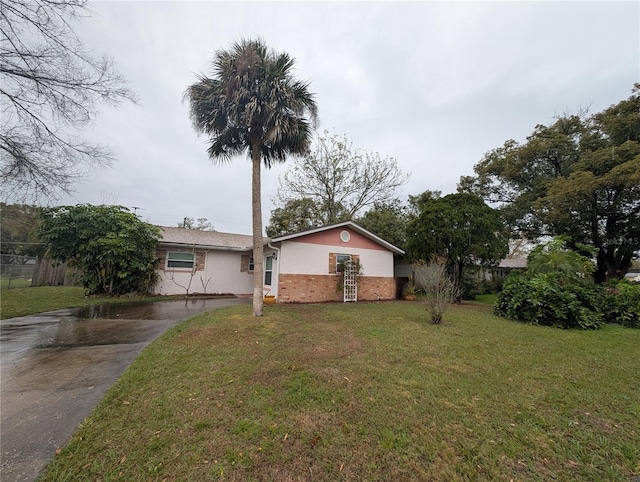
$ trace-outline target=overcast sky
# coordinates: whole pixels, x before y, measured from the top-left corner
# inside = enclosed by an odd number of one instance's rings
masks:
[[[401,169],[411,175],[409,183],[398,193],[401,200],[427,189],[453,193],[461,175],[470,175],[485,153],[511,139],[522,142],[537,124],[549,124],[557,114],[589,106],[595,113],[630,96],[633,83],[640,81],[640,2],[222,2],[210,1],[188,2],[92,2],[92,15],[75,28],[89,48],[111,55],[141,102],[103,111],[86,137],[108,144],[119,159],[112,167],[93,172],[72,197],[66,197],[57,204],[104,203],[135,207],[145,221],[173,227],[185,217],[207,217],[219,231],[251,234],[251,172],[249,159],[241,157],[226,165],[213,164],[206,155],[206,138],[197,136],[190,123],[187,104],[181,100],[186,87],[196,81],[196,73],[207,73],[215,50],[227,48],[241,38],[261,37],[273,49],[289,53],[296,61],[296,77],[310,81],[319,109],[320,130],[349,136],[355,147],[396,158]],[[279,178],[291,163],[263,171],[263,219],[267,224]]]

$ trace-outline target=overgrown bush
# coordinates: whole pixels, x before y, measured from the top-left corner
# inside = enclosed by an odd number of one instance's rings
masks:
[[[481,287],[481,294],[496,294],[500,292],[503,288],[504,278],[496,277],[491,279],[483,281]]]
[[[96,206],[84,204],[73,206],[63,206],[44,209],[41,213],[42,223],[39,229],[39,239],[47,245],[47,256],[57,261],[65,262],[81,271],[81,282],[89,294],[121,295],[131,293],[147,293],[156,281],[154,249],[160,236],[160,229],[142,221],[138,216],[121,206]]]
[[[587,281],[576,280],[564,281],[561,273],[541,273],[533,275],[524,275],[514,272],[504,281],[503,290],[498,294],[495,310],[496,314],[534,324],[570,328],[594,329],[600,327],[604,320],[601,310],[602,294],[601,288]]]
[[[595,266],[592,261],[567,247],[565,238],[557,237],[533,250],[528,258],[528,270],[523,274],[514,272],[505,280],[502,291],[498,295],[494,311],[499,315],[535,324],[572,328],[593,329],[604,323],[619,323],[628,327],[640,328],[640,286],[626,281],[621,281],[608,287],[594,284],[590,278]],[[588,247],[578,245],[584,252],[590,252]]]
[[[606,322],[615,323],[619,323],[625,326],[633,328],[640,328],[640,284],[636,284],[626,281],[620,281],[617,284],[607,287],[604,292],[602,305],[604,314],[604,318]]]

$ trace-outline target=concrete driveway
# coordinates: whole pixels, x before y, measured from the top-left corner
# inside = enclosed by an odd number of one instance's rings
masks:
[[[0,321],[0,357],[1,365],[0,408],[0,444],[1,448],[0,477],[2,481],[34,481],[55,454],[56,449],[64,446],[83,420],[89,415],[108,389],[146,345],[179,321],[203,312],[232,305],[251,303],[251,299],[242,298],[201,300],[111,304],[58,311]]]

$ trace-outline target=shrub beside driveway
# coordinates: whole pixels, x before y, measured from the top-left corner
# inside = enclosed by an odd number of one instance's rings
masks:
[[[453,306],[440,326],[431,324],[421,303],[373,303],[277,306],[265,310],[265,317],[255,320],[248,305],[204,314],[179,324],[143,351],[50,466],[42,480],[317,480],[626,480],[640,472],[640,407],[637,397],[640,332],[609,325],[598,331],[561,330],[517,323],[491,315],[491,306],[473,304]]]

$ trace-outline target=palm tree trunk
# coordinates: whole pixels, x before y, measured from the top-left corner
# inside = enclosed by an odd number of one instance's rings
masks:
[[[253,315],[257,317],[262,316],[263,312],[263,248],[262,225],[261,192],[261,160],[259,144],[254,142],[251,152],[252,162],[252,207],[253,241],[254,275],[253,306]]]

